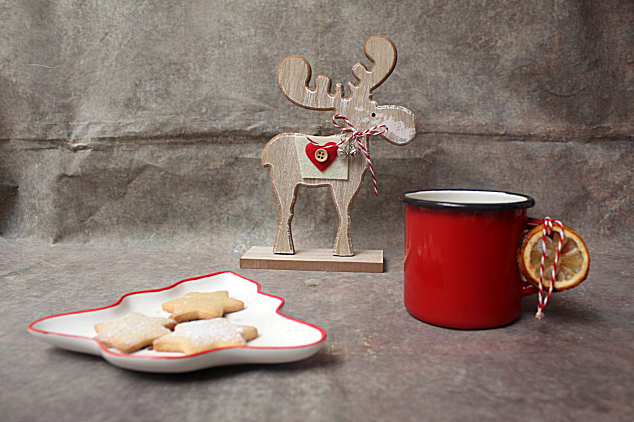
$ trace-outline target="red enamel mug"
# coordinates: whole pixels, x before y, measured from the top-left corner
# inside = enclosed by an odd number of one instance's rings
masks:
[[[520,239],[528,226],[527,209],[534,206],[535,200],[527,195],[505,192],[467,190],[429,190],[405,193],[402,200],[406,205],[405,222],[404,301],[408,313],[425,322],[442,327],[461,329],[484,329],[504,326],[518,318],[521,310],[521,299],[524,295],[536,293],[537,289],[521,279],[517,258]]]

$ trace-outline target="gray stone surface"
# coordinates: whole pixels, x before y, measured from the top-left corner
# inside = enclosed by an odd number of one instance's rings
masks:
[[[634,411],[632,274],[634,239],[634,4],[631,0],[583,1],[302,1],[146,1],[0,0],[0,304],[0,420],[17,421],[205,419],[233,416],[245,420],[632,420]],[[395,71],[374,94],[378,103],[406,106],[419,117],[419,133],[410,145],[399,147],[373,140],[371,152],[381,194],[376,198],[367,179],[352,209],[352,237],[356,249],[386,249],[387,272],[375,275],[244,270],[238,272],[262,282],[265,291],[287,298],[284,313],[322,326],[329,335],[325,348],[315,357],[297,364],[222,368],[183,376],[144,375],[118,370],[99,359],[54,349],[30,339],[24,327],[36,318],[60,312],[106,305],[127,291],[164,286],[183,278],[238,267],[239,256],[252,246],[273,245],[278,212],[267,169],[261,168],[260,155],[266,141],[280,132],[334,133],[329,113],[304,110],[285,99],[276,86],[276,67],[288,54],[304,55],[314,70],[343,83],[353,80],[350,68],[359,61],[369,65],[362,48],[367,37],[378,33],[392,38],[400,55]],[[555,298],[542,322],[532,320],[536,298],[525,298],[522,319],[500,330],[461,332],[430,327],[409,317],[402,307],[403,192],[431,188],[499,189],[531,194],[538,201],[530,216],[554,216],[578,231],[588,243],[593,260],[589,281]],[[297,247],[331,247],[338,219],[327,189],[302,189],[299,195],[293,227]]]
[[[505,328],[480,331],[460,331],[432,327],[409,316],[402,304],[403,252],[386,250],[386,273],[368,274],[247,270],[238,269],[239,254],[200,248],[142,248],[126,249],[71,245],[47,246],[4,241],[0,243],[0,301],[4,313],[0,323],[0,413],[3,421],[43,421],[164,420],[208,421],[232,417],[242,421],[544,421],[628,421],[634,419],[634,332],[632,328],[634,313],[631,291],[634,262],[632,250],[593,249],[593,265],[588,280],[576,289],[553,295],[542,320],[535,320],[536,297],[524,298],[521,318]],[[128,291],[165,287],[180,279],[231,269],[262,284],[262,291],[284,297],[283,314],[321,326],[329,336],[320,352],[305,361],[278,365],[248,365],[209,369],[182,375],[164,375],[137,373],[115,368],[100,358],[56,349],[31,337],[25,329],[29,322],[52,314],[107,305]]]

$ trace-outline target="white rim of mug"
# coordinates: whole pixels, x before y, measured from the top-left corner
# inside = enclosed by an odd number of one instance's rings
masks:
[[[424,208],[445,209],[476,211],[490,211],[517,210],[530,208],[535,205],[535,199],[527,195],[503,191],[480,190],[466,189],[433,189],[407,192],[403,195],[402,200],[405,204]],[[510,200],[495,202],[475,202],[454,200],[426,199],[416,198],[415,195],[421,196],[425,194],[453,194],[463,194],[467,193],[477,195],[488,196],[494,195],[505,196]]]

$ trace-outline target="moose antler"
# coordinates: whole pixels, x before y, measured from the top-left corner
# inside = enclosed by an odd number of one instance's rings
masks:
[[[283,93],[291,102],[302,107],[315,110],[335,110],[335,97],[342,98],[343,88],[341,84],[337,84],[335,94],[330,94],[332,82],[328,76],[319,74],[316,78],[315,83],[315,90],[311,90],[308,85],[312,74],[312,70],[309,64],[303,57],[294,55],[285,58],[279,66],[278,71],[278,84]]]
[[[364,48],[365,53],[369,60],[373,63],[373,67],[369,72],[363,64],[357,63],[351,71],[360,84],[356,85],[349,83],[351,92],[357,91],[364,91],[358,95],[371,94],[373,90],[383,83],[387,79],[394,69],[397,59],[396,47],[389,38],[381,36],[373,36],[366,41]]]
[[[343,88],[341,84],[336,85],[335,92],[331,95],[332,80],[328,76],[320,74],[316,77],[314,90],[309,88],[312,72],[311,66],[303,57],[294,55],[284,59],[278,69],[278,84],[282,92],[291,102],[302,107],[315,110],[336,110],[340,108],[339,103],[343,98]],[[370,72],[363,64],[357,63],[351,71],[360,84],[349,83],[351,94],[345,101],[349,101],[354,98],[364,101],[368,99],[371,92],[383,82],[391,73],[396,63],[396,49],[391,40],[382,36],[373,36],[366,41],[364,49],[366,56],[374,64]]]

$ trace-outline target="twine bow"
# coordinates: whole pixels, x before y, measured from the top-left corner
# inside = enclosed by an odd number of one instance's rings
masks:
[[[370,158],[369,152],[361,141],[363,136],[379,135],[385,133],[388,129],[386,125],[381,124],[362,131],[357,131],[347,118],[343,115],[335,114],[332,120],[334,125],[344,133],[349,133],[350,137],[339,142],[337,146],[347,141],[349,145],[359,148],[363,153],[365,157],[372,176],[375,195],[378,196],[378,191],[375,173]],[[335,119],[343,119],[348,127],[338,125]]]
[[[365,157],[372,176],[375,195],[378,196],[378,189],[375,174],[368,150],[361,141],[362,137],[368,135],[379,135],[385,133],[388,129],[386,125],[381,124],[362,131],[357,131],[347,118],[343,115],[335,114],[332,120],[334,125],[343,132],[340,134],[349,133],[350,137],[342,140],[336,144],[338,148],[343,143],[347,142],[351,149],[347,151],[340,148],[338,149],[346,155],[355,155],[355,148],[358,147],[363,153]],[[348,127],[338,125],[335,119],[341,119],[345,121]],[[320,145],[308,137],[307,140],[316,145]]]

